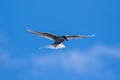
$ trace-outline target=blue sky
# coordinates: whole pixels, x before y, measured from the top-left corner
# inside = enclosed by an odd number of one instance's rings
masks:
[[[0,3],[0,60],[0,80],[81,80],[120,80],[119,76],[120,72],[120,36],[119,38],[120,30],[120,10],[119,0],[59,0],[61,1],[55,0],[1,0]],[[45,49],[38,50],[39,47],[45,46],[53,42],[48,40],[31,34],[25,31],[26,28],[37,31],[55,33],[53,34],[61,35],[72,34],[87,35],[96,34],[96,36],[92,38],[80,39],[76,40],[66,41],[64,43],[67,47],[64,49],[55,50]]]

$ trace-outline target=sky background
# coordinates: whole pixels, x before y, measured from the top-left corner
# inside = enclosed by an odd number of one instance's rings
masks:
[[[120,80],[120,35],[119,37],[120,31],[120,0],[1,0],[0,3],[0,80]],[[29,33],[24,30],[28,28],[35,31],[48,32],[53,33],[59,35],[68,35],[72,34],[87,35],[96,34],[96,36],[92,38],[81,39],[75,40],[65,41],[64,43],[67,47],[64,49],[55,50],[47,49],[37,49],[40,47],[48,45],[52,43],[52,41],[45,39]]]

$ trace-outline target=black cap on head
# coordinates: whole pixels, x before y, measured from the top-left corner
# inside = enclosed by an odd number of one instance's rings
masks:
[[[67,36],[62,36],[64,39],[68,41],[66,37]]]

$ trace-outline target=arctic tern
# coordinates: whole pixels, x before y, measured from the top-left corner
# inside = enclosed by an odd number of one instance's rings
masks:
[[[70,35],[58,36],[54,34],[52,34],[45,32],[39,32],[33,31],[29,29],[26,29],[27,31],[31,33],[39,36],[42,37],[49,39],[54,41],[52,44],[45,47],[43,48],[47,48],[56,49],[65,48],[65,45],[61,43],[66,40],[67,41],[71,39],[78,39],[83,38],[94,37],[95,35],[86,36],[76,35]]]

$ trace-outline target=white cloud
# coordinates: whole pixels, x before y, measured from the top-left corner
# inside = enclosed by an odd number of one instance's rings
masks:
[[[69,65],[67,66],[72,66],[76,65],[76,67],[80,66],[82,66],[78,68],[81,68],[83,66],[85,69],[85,65],[86,66],[93,64],[92,65],[94,64],[100,66],[98,63],[100,63],[99,59],[101,56],[105,56],[115,58],[120,58],[120,48],[118,47],[111,47],[103,45],[97,45],[95,46],[94,46],[91,48],[87,50],[82,52],[80,51],[71,51],[67,52],[66,50],[66,52],[62,52],[58,54],[55,53],[53,56],[53,54],[42,56],[35,55],[33,58],[35,59],[32,59],[36,62],[34,63],[41,65],[41,64],[50,65],[51,63],[55,63],[60,62],[61,64],[61,65],[65,66]]]
[[[74,50],[62,52],[60,53],[55,54],[57,53],[46,55],[42,55],[42,56],[37,54],[22,58],[22,57],[17,58],[13,58],[8,52],[3,52],[1,49],[0,56],[0,61],[3,66],[9,67],[11,68],[18,67],[18,68],[22,66],[27,68],[33,71],[31,72],[33,73],[40,74],[42,69],[46,69],[47,66],[47,70],[49,67],[56,68],[61,68],[61,69],[69,72],[70,71],[74,73],[77,73],[81,75],[94,75],[98,76],[106,66],[108,66],[104,61],[104,57],[115,59],[116,59],[120,60],[120,47],[113,47],[102,45],[96,45],[90,48],[85,51]],[[112,71],[108,70],[110,71],[106,72],[107,74],[112,73],[109,75],[113,74]],[[103,75],[105,74],[104,72]]]

